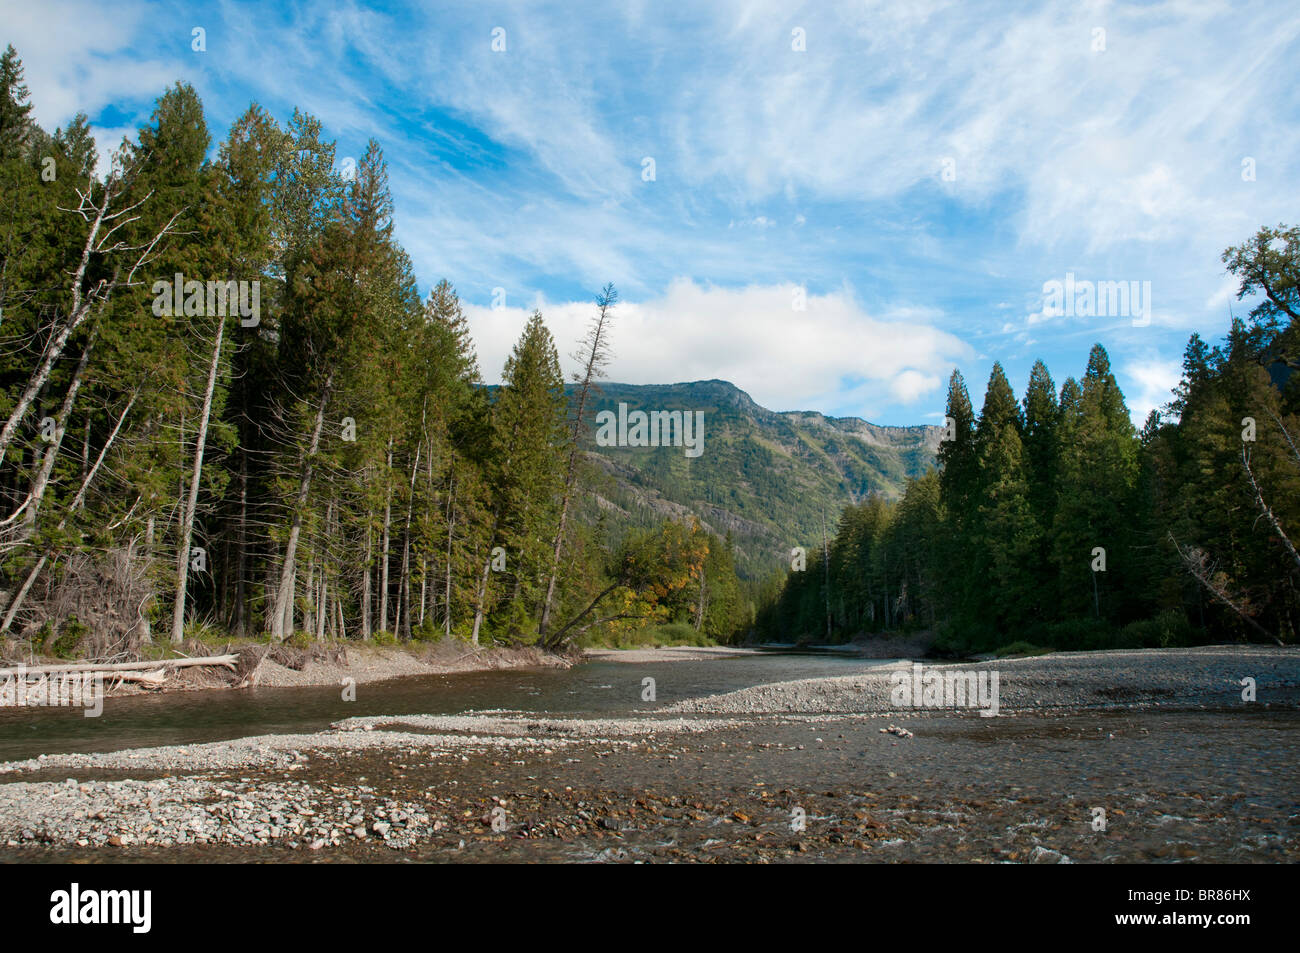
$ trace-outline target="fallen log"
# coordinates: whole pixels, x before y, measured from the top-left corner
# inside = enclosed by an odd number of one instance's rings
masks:
[[[17,668],[8,668],[0,669],[0,677],[15,677],[21,675],[57,674],[80,672],[93,672],[138,673],[145,669],[159,669],[218,665],[234,670],[238,657],[235,653],[218,656],[173,659],[154,661],[141,661],[114,663],[83,663],[64,665],[46,665]]]
[[[111,678],[119,682],[130,681],[155,686],[161,686],[166,681],[166,672],[161,669],[149,672],[137,671],[129,671],[125,672],[117,671],[109,673]]]

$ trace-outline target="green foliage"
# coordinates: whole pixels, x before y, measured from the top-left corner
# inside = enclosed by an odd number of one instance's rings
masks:
[[[791,547],[820,545],[822,514],[834,518],[846,500],[876,492],[888,499],[899,499],[908,480],[923,474],[933,463],[938,427],[878,427],[853,418],[829,418],[813,412],[770,412],[756,405],[743,391],[724,381],[713,380],[666,385],[629,385],[605,382],[593,402],[594,411],[616,411],[620,401],[632,409],[703,412],[706,446],[702,455],[691,459],[678,447],[598,447],[590,435],[582,446],[588,453],[588,484],[600,493],[579,496],[578,518],[588,525],[601,524],[603,543],[614,548],[630,529],[650,529],[662,522],[665,501],[696,517],[716,535],[732,534],[735,566],[748,602],[756,601],[758,584],[775,570],[788,568]]]
[[[1043,647],[1021,640],[1002,646],[995,650],[993,654],[999,658],[1035,656],[1046,654],[1055,650]]]
[[[206,621],[191,619],[184,628],[184,639],[199,641],[209,645],[218,645],[229,641],[229,634]]]
[[[1191,337],[1176,398],[1137,434],[1103,348],[1093,347],[1084,374],[1056,389],[1044,364],[1035,364],[1022,402],[995,364],[977,417],[961,372],[952,372],[945,407],[952,426],[933,463],[935,428],[886,428],[809,413],[768,413],[721,380],[645,388],[607,384],[589,412],[632,406],[705,413],[706,452],[689,458],[680,447],[599,447],[572,428],[556,344],[540,312],[529,316],[496,388],[483,388],[467,321],[452,285],[440,281],[422,301],[409,257],[396,240],[386,159],[375,141],[346,176],[319,120],[298,110],[282,123],[255,104],[234,120],[216,149],[196,89],[178,82],[159,96],[149,121],[103,170],[84,113],[50,135],[36,123],[17,52],[0,55],[0,306],[8,345],[0,353],[0,520],[7,529],[0,588],[26,599],[12,626],[39,631],[38,644],[135,650],[177,618],[198,638],[489,639],[518,644],[535,642],[558,547],[562,553],[547,634],[572,640],[779,638],[844,641],[860,633],[932,628],[953,651],[986,651],[1015,634],[1062,648],[1249,638],[1298,638],[1300,566],[1291,546],[1300,515],[1300,331],[1296,330],[1298,229],[1267,227],[1223,257],[1245,295],[1263,296],[1217,348]],[[261,314],[254,324],[199,308],[154,309],[155,283],[257,281]],[[76,578],[105,605],[84,634],[48,594]],[[83,261],[97,205],[118,224]],[[571,459],[579,479],[571,519],[560,520]],[[785,573],[793,546],[807,550],[804,571]],[[58,438],[42,440],[37,421],[56,419]],[[203,548],[207,566],[190,569],[192,545]],[[1106,550],[1106,572],[1092,571],[1096,549]],[[1242,439],[1243,419],[1255,420],[1255,439]]]
[[[1117,643],[1120,647],[1131,648],[1164,648],[1184,646],[1195,644],[1196,640],[1195,633],[1182,610],[1167,610],[1152,618],[1133,622],[1124,627],[1117,636]]]
[[[1093,618],[1081,617],[1064,619],[1043,626],[1036,638],[1045,644],[1052,645],[1059,651],[1092,650],[1115,647],[1115,628],[1105,621]]]
[[[782,640],[824,639],[828,618],[833,638],[843,641],[859,633],[927,625],[937,630],[937,653],[983,653],[1004,644],[1011,631],[1063,650],[1184,645],[1207,639],[1272,638],[1294,642],[1300,611],[1300,564],[1290,534],[1300,523],[1300,379],[1300,342],[1296,339],[1294,262],[1300,246],[1295,230],[1264,230],[1250,243],[1224,256],[1247,292],[1272,289],[1249,323],[1234,319],[1225,348],[1210,348],[1194,334],[1185,355],[1183,381],[1166,412],[1152,414],[1138,434],[1102,347],[1093,346],[1082,380],[1067,377],[1057,399],[1046,365],[1035,363],[1023,402],[1017,405],[1001,367],[995,363],[978,420],[959,372],[951,377],[947,407],[949,431],[938,452],[942,471],[911,482],[898,503],[874,497],[844,510],[827,560],[810,551],[805,571],[792,571],[756,614],[760,636]]]
[[[73,614],[67,618],[57,630],[52,622],[46,622],[40,633],[41,653],[61,659],[73,659],[79,656],[78,650],[83,640],[90,632],[89,627],[79,621]]]

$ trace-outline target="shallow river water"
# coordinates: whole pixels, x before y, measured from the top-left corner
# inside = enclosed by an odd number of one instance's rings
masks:
[[[314,752],[306,764],[213,772],[230,799],[266,791],[307,790],[317,816],[391,816],[394,804],[423,806],[441,825],[435,836],[399,850],[370,835],[308,850],[304,844],[58,847],[12,844],[0,848],[0,861],[363,862],[617,861],[876,862],[1294,862],[1300,859],[1300,712],[1293,704],[1258,708],[1162,707],[1016,713],[990,720],[972,713],[934,712],[893,716],[912,737],[881,733],[888,719],[863,715],[766,715],[698,733],[656,732],[651,716],[635,745],[596,737],[550,748],[489,749],[472,757],[431,756],[413,747]],[[857,672],[882,663],[833,657],[753,656],[641,665],[596,661],[565,670],[509,670],[359,685],[356,703],[343,703],[336,689],[278,689],[117,699],[97,721],[70,711],[42,712],[36,719],[0,713],[0,757],[216,740],[263,733],[311,731],[352,715],[508,710],[603,717],[767,682]],[[66,772],[26,772],[21,780],[63,782]],[[509,815],[506,831],[493,830],[488,815],[500,805]],[[656,678],[657,705],[642,702],[642,679]],[[122,772],[78,772],[78,781],[121,778]]]
[[[102,716],[87,719],[80,709],[0,708],[0,761],[26,759],[41,754],[115,751],[129,748],[210,742],[260,734],[313,732],[347,717],[371,715],[444,714],[490,710],[610,715],[661,706],[684,700],[782,680],[853,674],[885,663],[825,654],[766,653],[762,655],[720,656],[695,661],[636,664],[596,660],[561,669],[551,667],[498,670],[400,678],[356,685],[356,701],[344,702],[340,687],[258,688],[240,691],[220,690],[130,696],[106,699]],[[642,702],[643,678],[655,678],[656,705]]]

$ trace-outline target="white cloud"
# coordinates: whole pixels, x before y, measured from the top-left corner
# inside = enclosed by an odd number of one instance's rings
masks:
[[[255,98],[283,119],[295,104],[318,116],[348,154],[374,135],[389,159],[398,233],[424,286],[445,275],[479,303],[493,286],[507,287],[513,304],[544,288],[555,299],[612,281],[707,358],[661,354],[647,337],[619,355],[630,375],[657,361],[652,379],[725,376],[772,402],[855,412],[926,399],[941,364],[960,353],[946,344],[909,363],[889,301],[933,301],[920,329],[958,331],[969,341],[1041,348],[1053,367],[1075,362],[1095,339],[1153,355],[1177,346],[1182,329],[1220,335],[1236,288],[1223,277],[1219,253],[1265,224],[1300,219],[1300,91],[1288,82],[1300,36],[1300,16],[1259,0],[1158,0],[1134,6],[1054,0],[1012,9],[992,2],[857,0],[792,8],[775,0],[731,0],[665,9],[642,2],[619,5],[525,6],[489,0],[468,7],[400,5],[381,11],[358,2],[275,7],[218,0],[200,14],[128,1],[111,6],[78,0],[23,6],[10,0],[5,9],[6,32],[23,57],[40,122],[51,130],[78,110],[108,109],[96,137],[106,154],[174,79],[189,79],[203,97],[215,135]],[[1150,279],[1159,305],[1148,329],[1049,315],[1038,302],[1042,280],[1070,272],[1091,278]],[[803,353],[797,326],[762,317],[787,310],[779,291],[788,281],[815,291],[860,286],[866,307],[842,293],[813,299],[840,328],[802,331],[834,354]],[[757,308],[753,324],[727,318],[721,343],[708,326],[683,326],[667,305],[704,306]],[[208,54],[190,54],[188,31],[196,22],[208,26]],[[494,25],[508,30],[508,53],[489,49]],[[790,51],[790,28],[806,29],[807,52]],[[668,284],[673,276],[689,276],[700,301]],[[989,320],[990,301],[1025,304]],[[1106,28],[1106,51],[1090,50],[1094,27]],[[656,158],[657,179],[640,178],[645,155]],[[862,334],[873,321],[881,325],[879,343]],[[522,320],[502,333],[507,349]],[[1241,179],[1247,156],[1257,177]],[[798,365],[792,373],[768,349]],[[942,180],[947,157],[957,177]],[[559,321],[568,304],[547,309]],[[493,375],[504,352],[484,366]]]
[[[1179,382],[1182,374],[1181,360],[1166,360],[1153,357],[1148,359],[1129,362],[1124,365],[1119,375],[1121,387],[1124,391],[1134,425],[1140,428],[1151,410],[1160,408],[1172,399],[1172,392]]]
[[[25,82],[31,95],[34,119],[49,132],[65,124],[80,110],[92,115],[107,105],[135,101],[150,102],[180,75],[177,63],[136,52],[138,31],[148,28],[148,9],[142,4],[127,2],[108,5],[92,0],[51,0],[41,4],[4,4],[5,42],[14,44],[24,65]],[[99,173],[107,171],[107,160],[126,133],[136,129],[123,127],[108,129],[92,127],[100,158]]]
[[[678,382],[717,378],[731,381],[764,406],[775,410],[812,409],[868,416],[893,403],[910,404],[935,395],[953,362],[972,353],[966,343],[933,326],[933,312],[900,309],[880,316],[868,314],[845,292],[808,296],[806,311],[791,308],[796,285],[783,284],[732,289],[702,286],[688,279],[677,279],[660,298],[619,304],[612,339],[614,358],[609,368],[610,380],[636,384]],[[470,304],[466,307],[485,379],[494,382],[532,307],[491,308]],[[593,306],[582,302],[550,303],[536,301],[557,341],[567,373],[575,364],[567,355],[591,318]]]
[[[923,373],[914,369],[907,369],[896,375],[891,383],[891,391],[898,400],[905,404],[911,404],[921,397],[934,392],[938,389],[942,382],[941,378],[936,375]]]

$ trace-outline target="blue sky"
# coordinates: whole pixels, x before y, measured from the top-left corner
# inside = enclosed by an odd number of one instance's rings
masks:
[[[38,120],[50,129],[87,110],[105,152],[147,120],[155,97],[177,78],[195,85],[216,139],[254,99],[284,120],[296,105],[321,118],[341,157],[359,156],[374,136],[389,160],[399,239],[411,255],[423,290],[447,276],[468,304],[485,378],[494,381],[528,310],[540,306],[565,354],[581,334],[595,290],[612,280],[623,295],[610,378],[633,383],[728,378],[771,409],[813,409],[898,425],[941,418],[947,374],[959,365],[979,400],[993,360],[1001,360],[1019,392],[1035,357],[1044,358],[1058,383],[1082,372],[1090,345],[1104,343],[1138,422],[1176,384],[1182,348],[1193,329],[1217,341],[1238,302],[1218,255],[1262,225],[1300,220],[1300,95],[1293,80],[1300,46],[1300,8],[1274,3],[780,3],[154,4],[0,0],[0,43],[12,41],[23,58]],[[1044,310],[1044,285],[1072,274],[1083,281],[1150,281],[1151,316],[1067,316]],[[206,51],[192,50],[193,29],[205,30]],[[492,309],[495,288],[505,289],[505,308]],[[505,50],[493,51],[494,30],[504,30]]]

